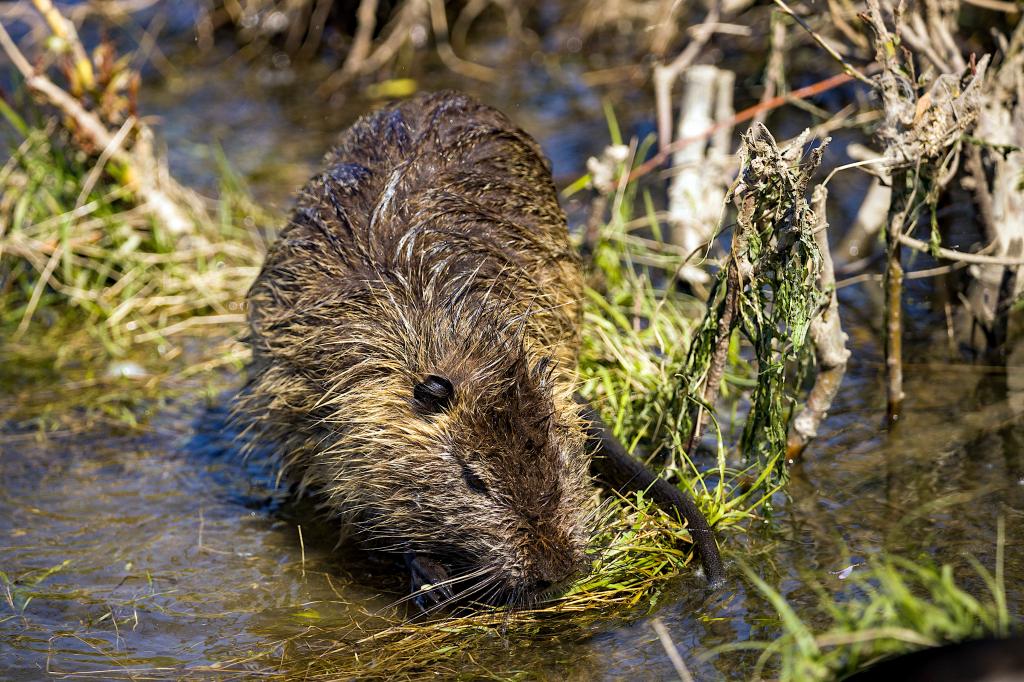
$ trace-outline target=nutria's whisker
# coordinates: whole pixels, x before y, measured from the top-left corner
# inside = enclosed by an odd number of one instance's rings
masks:
[[[397,607],[426,593],[479,577],[490,572],[489,567],[481,567],[474,571],[431,584],[427,589],[421,589],[410,593],[381,608],[381,611],[389,610]],[[457,598],[460,593],[454,594]]]
[[[485,581],[474,585],[459,593],[453,595],[448,598],[422,610],[417,617],[427,617],[435,613],[443,611],[448,607],[457,603],[467,603],[473,594],[482,590],[487,587],[489,582]],[[497,580],[497,576],[495,576],[490,580]]]

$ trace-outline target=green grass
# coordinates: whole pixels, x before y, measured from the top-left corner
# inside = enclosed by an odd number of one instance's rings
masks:
[[[712,525],[722,528],[750,519],[769,491],[757,469],[737,470],[726,465],[726,437],[717,433],[718,451],[712,466],[701,470],[686,454],[688,430],[685,426],[689,404],[677,398],[689,383],[684,373],[691,343],[705,313],[704,304],[678,291],[670,277],[683,263],[685,256],[670,251],[657,235],[639,238],[631,233],[647,224],[612,221],[607,225],[595,261],[603,282],[602,291],[590,287],[586,293],[583,342],[580,361],[581,391],[598,409],[605,421],[628,448],[642,446],[649,456],[665,462],[665,470],[694,496]],[[734,347],[723,395],[734,399],[751,372]],[[658,268],[638,266],[638,261],[653,262],[649,257],[658,256]],[[736,483],[745,482],[741,491]]]
[[[172,236],[142,211],[118,179],[115,167],[96,168],[94,160],[76,149],[54,119],[33,125],[5,105],[2,112],[17,141],[8,161],[0,169],[0,328],[8,353],[17,348],[29,331],[65,323],[65,345],[79,354],[95,347],[109,355],[120,356],[136,345],[152,345],[165,354],[173,349],[166,341],[175,335],[212,326],[242,325],[241,295],[257,272],[262,255],[252,226],[264,217],[226,173],[214,218],[197,218],[191,234]],[[80,343],[76,331],[85,334],[89,343]]]
[[[0,420],[17,420],[22,427],[63,433],[112,428],[143,428],[147,416],[174,393],[196,391],[196,381],[184,382],[191,377],[209,376],[213,392],[228,383],[214,371],[227,366],[237,373],[249,352],[239,338],[245,327],[241,301],[263,258],[254,227],[270,220],[251,200],[241,184],[222,163],[220,197],[207,216],[198,216],[191,234],[174,237],[141,211],[134,198],[119,182],[115,168],[96,169],[95,160],[77,149],[59,123],[28,104],[24,117],[0,100],[0,139],[11,143],[9,159],[0,168],[0,395]],[[142,378],[117,379],[114,361],[132,361],[146,373]],[[202,334],[202,343],[187,343]]]
[[[985,586],[986,595],[974,596],[957,579],[952,564],[936,564],[926,556],[915,562],[896,555],[870,559],[865,567],[857,567],[839,589],[833,591],[812,577],[808,582],[819,598],[815,611],[799,615],[780,593],[746,567],[746,577],[777,611],[783,634],[770,642],[747,642],[718,648],[716,656],[739,649],[757,649],[763,651],[751,678],[759,679],[767,667],[784,682],[832,680],[854,672],[885,658],[918,649],[987,636],[1008,636],[1012,632],[1003,577],[1003,525],[1000,521],[994,572],[990,572],[972,557],[966,558],[973,574],[965,577]],[[813,626],[809,621],[826,625]]]

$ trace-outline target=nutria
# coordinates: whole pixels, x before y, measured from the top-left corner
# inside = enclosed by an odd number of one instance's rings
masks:
[[[581,263],[570,242],[548,165],[537,144],[495,110],[457,93],[423,95],[365,116],[348,129],[300,194],[289,223],[272,247],[247,299],[253,359],[248,383],[234,406],[252,442],[272,443],[280,453],[284,472],[303,489],[312,489],[324,508],[367,546],[405,555],[415,590],[438,584],[436,601],[456,595],[479,602],[525,604],[566,583],[585,569],[593,501],[586,437],[603,434],[589,425],[574,397],[581,316]],[[616,484],[654,482],[632,470]],[[702,517],[690,526],[710,534]]]

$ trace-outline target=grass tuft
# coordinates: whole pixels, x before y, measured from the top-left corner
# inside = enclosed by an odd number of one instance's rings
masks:
[[[838,679],[889,657],[923,648],[989,636],[1004,637],[1010,635],[1011,623],[1003,580],[1003,525],[1000,521],[998,537],[995,573],[990,572],[971,556],[967,560],[974,574],[965,576],[973,582],[982,582],[987,595],[974,597],[956,578],[951,564],[936,565],[928,557],[916,562],[896,555],[870,559],[865,570],[854,571],[839,590],[832,592],[818,580],[808,582],[819,598],[816,611],[800,617],[782,595],[749,569],[744,567],[745,576],[775,608],[780,618],[782,635],[770,642],[746,642],[717,648],[715,655],[741,649],[758,649],[762,651],[752,677],[760,680],[766,667],[778,665],[777,675],[782,682]],[[828,623],[818,631],[807,620]]]
[[[68,319],[109,355],[122,356],[134,345],[156,344],[160,351],[169,351],[168,337],[210,326],[240,326],[243,321],[242,295],[258,270],[262,252],[254,227],[265,218],[229,176],[225,176],[216,220],[198,220],[193,233],[174,237],[139,206],[114,172],[77,149],[54,119],[35,126],[8,108],[4,113],[16,136],[15,148],[0,172],[0,327],[11,351],[32,327],[43,329]]]

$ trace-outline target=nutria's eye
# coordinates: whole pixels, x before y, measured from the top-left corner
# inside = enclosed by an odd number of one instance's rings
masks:
[[[448,379],[435,375],[428,375],[425,380],[415,385],[413,391],[414,398],[419,407],[425,411],[432,413],[440,412],[448,407],[454,398],[454,387]]]
[[[479,494],[486,494],[488,490],[486,485],[483,480],[469,469],[465,467],[463,469],[463,477],[468,488],[472,491]]]

